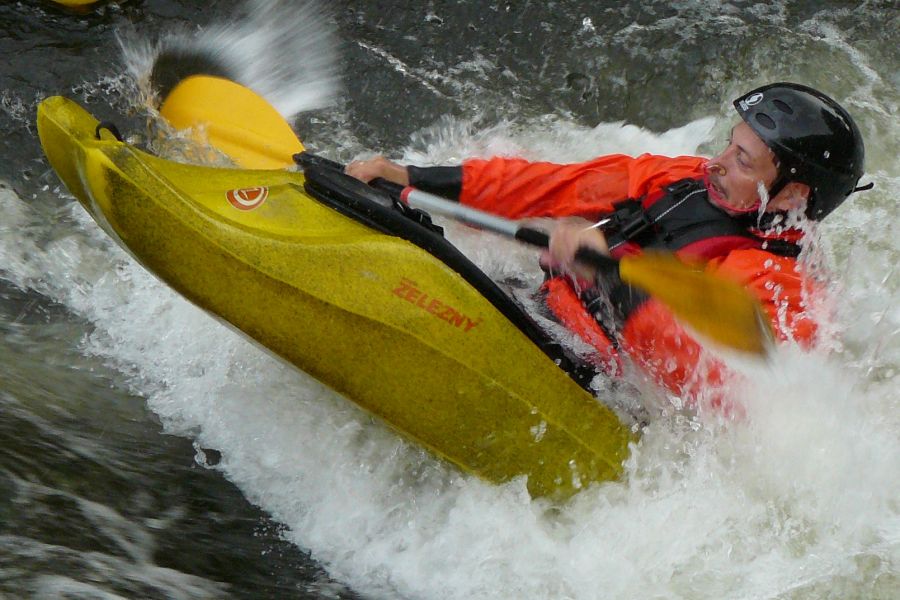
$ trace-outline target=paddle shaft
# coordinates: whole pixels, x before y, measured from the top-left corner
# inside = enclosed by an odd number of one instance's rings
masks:
[[[400,199],[409,206],[433,214],[437,214],[510,237],[532,245],[545,248],[549,246],[549,235],[542,231],[522,225],[518,222],[481,211],[411,187],[406,187],[400,195]],[[593,249],[583,246],[578,249],[575,256],[576,260],[584,264],[600,268],[617,267],[617,261]]]
[[[437,214],[509,237],[534,246],[545,248],[549,246],[549,235],[543,231],[520,225],[519,222],[487,213],[412,187],[404,187],[399,184],[378,178],[369,183],[373,186],[383,190],[412,208],[419,209],[431,214]],[[619,265],[617,261],[590,248],[582,247],[576,252],[575,259],[589,266],[607,269]],[[335,161],[307,152],[294,155],[294,161],[304,167],[321,167],[343,171],[345,166]]]
[[[663,303],[675,314],[700,332],[729,347],[765,356],[770,346],[771,334],[768,323],[757,302],[744,288],[733,282],[716,278],[683,263],[670,254],[648,253],[636,256],[626,256],[619,262],[593,249],[582,246],[576,251],[575,260],[584,265],[593,267],[606,276],[616,272],[624,283],[644,291]],[[536,246],[547,247],[549,243],[548,233],[524,226],[516,222],[483,212],[408,186],[399,197],[410,207],[445,216],[517,239]]]

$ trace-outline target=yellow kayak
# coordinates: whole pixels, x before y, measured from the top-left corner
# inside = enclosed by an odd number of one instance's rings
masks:
[[[570,377],[568,357],[506,295],[435,230],[394,209],[384,194],[328,169],[307,169],[307,173],[226,169],[179,164],[156,157],[120,141],[77,104],[60,96],[44,100],[38,108],[38,130],[45,154],[63,182],[102,227],[145,266],[183,296],[349,398],[411,440],[467,471],[497,484],[524,475],[531,495],[564,498],[592,482],[617,478],[632,436],[614,414]]]

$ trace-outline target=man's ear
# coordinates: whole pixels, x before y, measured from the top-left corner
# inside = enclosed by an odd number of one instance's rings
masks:
[[[805,208],[806,203],[809,198],[811,190],[807,184],[796,182],[788,182],[775,197],[771,199],[767,206],[767,210],[772,211],[787,211],[796,209]]]

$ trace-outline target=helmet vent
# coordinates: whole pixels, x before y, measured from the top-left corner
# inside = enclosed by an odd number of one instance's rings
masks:
[[[783,112],[789,114],[793,114],[793,109],[786,103],[779,99],[775,99],[771,102],[774,106]]]
[[[762,126],[770,130],[776,130],[776,124],[774,120],[765,113],[757,113],[755,116],[756,121]]]

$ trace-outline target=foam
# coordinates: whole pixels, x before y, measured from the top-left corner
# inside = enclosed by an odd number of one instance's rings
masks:
[[[364,591],[420,597],[464,598],[553,597],[592,598],[601,589],[611,597],[645,597],[679,590],[686,595],[777,595],[856,572],[861,557],[887,568],[897,560],[897,429],[895,391],[886,381],[870,381],[866,355],[829,358],[784,347],[748,389],[736,390],[748,408],[748,423],[723,423],[714,418],[678,416],[677,411],[652,420],[627,464],[625,480],[592,487],[561,508],[528,499],[522,480],[498,488],[461,475],[399,438],[342,398],[274,358],[175,295],[109,242],[76,207],[69,216],[78,226],[69,236],[41,246],[22,224],[29,221],[29,209],[9,192],[1,199],[8,224],[1,237],[0,254],[13,282],[49,295],[96,326],[85,342],[85,351],[103,358],[124,372],[133,391],[143,395],[169,430],[223,453],[217,468],[286,528],[285,537],[310,552],[336,578]],[[407,154],[421,161],[464,149],[527,146],[538,157],[557,145],[575,156],[610,143],[635,153],[661,142],[678,152],[693,152],[711,127],[709,119],[661,135],[612,123],[588,129],[554,119],[525,128],[509,125],[478,131],[465,122],[446,122],[442,130],[424,133]],[[496,244],[461,228],[448,234],[493,276],[534,272],[531,251]],[[882,322],[859,326],[858,338],[876,335],[886,319],[895,324],[899,312],[867,289],[852,288],[849,300],[882,307]],[[896,338],[893,334],[879,358],[896,371]],[[861,261],[879,257],[879,250],[862,249]],[[876,263],[867,273],[883,272]]]
[[[624,480],[590,487],[562,507],[528,499],[522,480],[496,487],[462,475],[404,441],[333,392],[287,366],[179,298],[108,241],[77,207],[63,215],[74,224],[64,237],[48,241],[42,220],[8,188],[0,188],[0,263],[4,279],[48,295],[94,325],[83,348],[119,369],[131,390],[143,396],[169,430],[223,454],[216,468],[286,528],[285,536],[325,566],[331,576],[373,595],[437,598],[755,597],[890,595],[891,578],[900,565],[897,374],[900,370],[900,313],[894,265],[900,255],[898,236],[885,223],[897,222],[898,161],[890,149],[897,132],[894,119],[868,148],[877,165],[876,190],[853,201],[822,226],[825,257],[835,265],[843,285],[830,356],[782,346],[768,366],[735,365],[752,376],[747,386],[732,390],[748,410],[744,422],[680,414],[660,392],[630,399],[650,405],[652,417],[628,461]],[[693,153],[722,125],[715,115],[660,133],[615,122],[590,127],[556,116],[485,124],[448,118],[415,135],[400,154],[418,164],[457,162],[466,156],[504,153],[566,161],[611,151]],[[523,273],[531,285],[538,280],[532,252],[451,226],[447,234],[491,275],[500,278]],[[879,106],[865,115],[878,123],[886,106],[871,86],[861,90],[861,105]],[[826,27],[825,42],[844,44]],[[419,74],[435,85],[454,85]],[[67,585],[59,577],[47,585]]]

